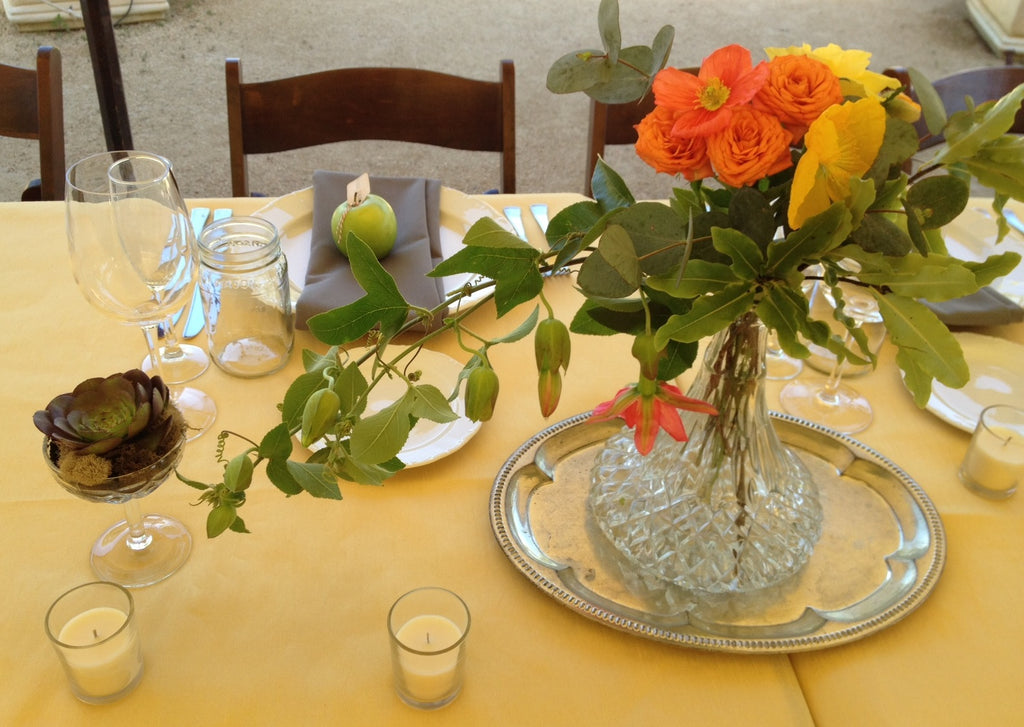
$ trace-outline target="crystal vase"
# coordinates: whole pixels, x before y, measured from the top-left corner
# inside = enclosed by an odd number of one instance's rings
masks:
[[[814,481],[804,464],[783,445],[773,429],[765,398],[766,330],[754,314],[747,314],[713,337],[706,347],[703,366],[687,394],[715,405],[718,416],[683,412],[689,442],[677,442],[662,431],[649,455],[640,455],[635,448],[632,430],[626,428],[609,439],[592,468],[589,507],[595,522],[630,569],[642,576],[696,591],[712,593],[747,592],[779,584],[805,565],[821,533],[822,511]]]

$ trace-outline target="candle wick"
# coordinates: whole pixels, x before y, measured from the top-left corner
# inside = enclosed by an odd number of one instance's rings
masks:
[[[430,644],[430,637],[429,632],[430,631],[426,632],[426,643],[429,644]]]
[[[92,630],[94,638],[94,639],[98,640],[100,638],[96,629],[94,629]]]

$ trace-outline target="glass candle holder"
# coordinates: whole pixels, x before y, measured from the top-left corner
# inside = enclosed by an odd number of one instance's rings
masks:
[[[463,685],[466,641],[470,624],[470,613],[464,601],[457,595],[443,588],[427,587],[413,590],[400,597],[391,608],[388,617],[394,684],[398,695],[409,705],[423,709],[435,709],[450,703],[459,693]]]
[[[959,472],[959,476],[964,485],[978,494],[994,499],[1003,499],[1012,495],[1024,479],[1024,409],[1008,405],[993,405],[983,409],[969,445]]]
[[[115,583],[100,581],[80,585],[61,595],[51,606],[46,615],[45,626],[47,634],[67,675],[72,692],[83,702],[94,704],[108,703],[123,697],[137,686],[143,671],[143,661],[132,596],[128,590]]]

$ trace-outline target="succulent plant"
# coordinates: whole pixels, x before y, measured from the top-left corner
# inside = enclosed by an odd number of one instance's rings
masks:
[[[156,451],[173,424],[180,423],[180,416],[171,404],[168,388],[159,376],[150,377],[140,370],[136,369],[102,378],[90,378],[77,385],[72,392],[57,396],[42,410],[35,412],[33,419],[35,426],[46,435],[64,452],[73,452],[78,455],[105,455],[128,442],[136,449]]]

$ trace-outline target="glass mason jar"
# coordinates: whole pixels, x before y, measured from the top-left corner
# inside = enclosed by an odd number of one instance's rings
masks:
[[[232,217],[209,224],[199,238],[200,266],[200,289],[206,316],[209,351],[215,363],[227,373],[242,377],[257,377],[275,372],[285,365],[293,347],[294,327],[286,258],[282,252],[277,229],[265,220],[253,217]]]

